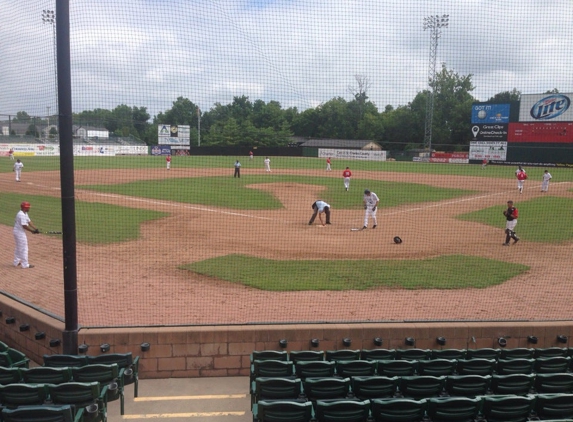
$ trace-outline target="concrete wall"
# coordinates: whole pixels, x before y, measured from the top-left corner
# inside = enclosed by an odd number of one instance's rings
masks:
[[[573,333],[573,322],[465,322],[332,324],[226,326],[204,326],[125,328],[81,328],[78,336],[79,344],[89,344],[88,355],[101,355],[100,344],[107,343],[111,345],[110,353],[132,352],[134,356],[140,355],[140,378],[243,376],[250,374],[250,353],[254,350],[280,350],[279,339],[288,339],[287,350],[311,350],[310,339],[317,338],[321,341],[317,350],[335,350],[344,348],[343,337],[352,339],[350,349],[376,349],[372,339],[380,336],[383,340],[382,348],[406,348],[404,341],[406,337],[415,337],[417,348],[469,348],[498,347],[497,338],[506,337],[507,348],[524,347],[568,347],[569,344],[557,343],[557,336],[564,335],[570,338]],[[50,347],[50,339],[61,339],[64,323],[4,296],[0,296],[0,309],[2,313],[0,324],[1,339],[9,345],[22,351],[34,361],[41,364],[43,354],[62,353],[62,346]],[[529,335],[538,337],[538,344],[533,345],[526,343]],[[439,346],[435,339],[440,336],[446,337],[446,346]],[[142,352],[140,346],[144,342],[151,343],[150,351]],[[36,332],[46,332],[45,339],[35,340]],[[29,331],[19,331],[22,324],[29,324]],[[6,324],[6,318],[15,318],[15,324]]]

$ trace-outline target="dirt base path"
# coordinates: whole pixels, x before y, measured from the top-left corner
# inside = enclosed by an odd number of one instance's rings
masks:
[[[499,228],[457,220],[457,215],[492,206],[504,207],[507,200],[524,201],[542,195],[537,183],[528,180],[524,195],[516,195],[515,181],[472,177],[372,172],[361,172],[360,178],[470,189],[478,193],[468,197],[378,210],[378,229],[351,233],[350,227],[362,227],[363,212],[333,209],[332,226],[307,225],[312,212],[310,205],[322,194],[319,186],[289,183],[251,185],[250,188],[271,191],[285,207],[275,211],[246,211],[114,195],[82,190],[81,184],[109,184],[170,177],[191,177],[189,169],[76,171],[76,199],[169,212],[170,217],[142,225],[140,240],[102,246],[77,244],[79,319],[84,326],[202,324],[303,321],[493,320],[524,320],[573,319],[573,309],[570,305],[573,282],[572,258],[573,244],[549,245],[522,241],[514,247],[501,247],[504,236],[502,218]],[[526,273],[498,286],[485,289],[407,291],[396,289],[381,289],[365,291],[344,291],[266,292],[200,276],[178,269],[180,265],[213,257],[237,253],[273,259],[415,259],[452,254],[473,255],[528,265],[532,268]],[[0,288],[58,315],[64,315],[61,239],[44,235],[29,236],[30,260],[37,268],[26,270],[12,267],[13,251],[12,227],[0,226],[0,235],[4,242],[0,255]],[[55,172],[26,173],[23,183],[14,183],[11,174],[0,174],[0,191],[59,196],[59,174]],[[549,195],[573,197],[570,183],[552,183]],[[197,177],[229,175],[229,169],[201,169],[192,175]],[[279,170],[272,174],[290,174],[325,177],[325,171]],[[361,203],[363,188],[354,180],[349,191]],[[391,241],[397,234],[405,241],[400,246]],[[95,216],[93,224],[106,224]],[[31,218],[37,212],[32,205]],[[383,192],[377,192],[383,201]]]

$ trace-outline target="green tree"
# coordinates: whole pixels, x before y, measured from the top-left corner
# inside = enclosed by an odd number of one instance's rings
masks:
[[[502,103],[507,103],[511,102],[520,101],[521,95],[521,91],[518,91],[515,87],[510,91],[506,91],[495,94],[494,96],[489,98],[487,102]]]
[[[18,111],[16,114],[16,116],[12,118],[12,122],[17,123],[29,123],[32,119],[32,117],[28,115],[28,113],[24,111]]]

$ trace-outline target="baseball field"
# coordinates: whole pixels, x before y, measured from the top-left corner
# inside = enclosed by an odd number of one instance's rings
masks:
[[[439,320],[560,320],[573,318],[569,297],[573,275],[573,174],[570,169],[548,168],[553,177],[548,192],[540,192],[543,167],[526,167],[528,177],[523,194],[518,193],[513,167],[402,162],[372,162],[333,160],[332,171],[326,172],[324,159],[310,158],[271,157],[271,172],[264,172],[263,157],[241,157],[241,178],[233,178],[233,164],[237,157],[175,157],[168,171],[163,157],[78,157],[74,160],[77,239],[79,317],[81,326],[124,326],[282,322],[432,321]],[[13,249],[12,226],[21,201],[31,201],[30,218],[43,231],[61,231],[59,157],[23,157],[22,183],[15,182],[11,162],[6,156],[0,162],[0,235],[2,239],[0,289],[53,313],[63,316],[62,236],[47,234],[29,235],[30,261],[36,268],[24,270],[12,266]],[[502,212],[511,198],[520,212],[516,231],[522,241],[510,247],[503,247],[505,222]],[[364,224],[363,189],[374,191],[380,198],[377,229],[355,230]],[[332,226],[308,225],[312,203],[319,198],[332,205]],[[341,171],[348,165],[353,173],[349,191],[344,190]],[[393,242],[395,235],[404,240],[400,245]]]

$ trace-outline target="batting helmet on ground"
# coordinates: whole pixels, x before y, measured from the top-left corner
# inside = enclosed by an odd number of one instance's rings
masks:
[[[26,209],[30,209],[31,205],[29,202],[25,201],[21,203],[21,208],[22,210]]]
[[[393,239],[393,241],[397,244],[401,244],[402,242],[402,240],[399,236],[395,236]]]

